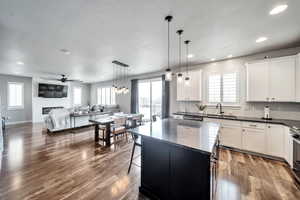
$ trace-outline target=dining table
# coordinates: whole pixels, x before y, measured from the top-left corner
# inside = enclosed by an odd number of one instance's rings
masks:
[[[99,135],[100,127],[101,126],[103,126],[105,131],[105,135],[104,140],[106,148],[107,147],[111,146],[111,139],[110,141],[111,135],[111,125],[114,124],[114,121],[121,118],[125,118],[128,120],[134,119],[133,120],[143,117],[142,116],[142,114],[133,114],[119,113],[115,113],[115,114],[108,116],[104,116],[96,118],[90,119],[89,122],[93,123],[95,128],[94,135],[94,137],[95,143],[99,143],[100,139]]]

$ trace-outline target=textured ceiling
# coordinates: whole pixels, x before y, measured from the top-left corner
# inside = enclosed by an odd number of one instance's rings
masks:
[[[237,0],[224,1],[216,0],[205,1],[201,0],[150,0],[53,0],[49,1],[43,0],[0,0],[0,73],[13,74],[29,76],[51,76],[62,73],[87,82],[104,81],[112,78],[112,66],[111,61],[116,59],[130,65],[130,74],[134,75],[156,71],[164,69],[167,63],[166,45],[167,25],[163,19],[168,14],[174,15],[174,19],[171,24],[171,65],[175,66],[178,62],[178,43],[176,29],[184,28],[183,38],[192,40],[190,52],[194,54],[193,63],[208,62],[211,58],[222,59],[231,54],[235,57],[278,48],[296,46],[300,40],[299,12],[300,0],[285,0],[289,7],[285,12],[275,16],[269,16],[269,11],[281,1],[270,0],[266,1],[258,0],[245,1]],[[261,36],[266,36],[270,39],[263,43],[258,44],[254,41]],[[63,54],[59,49],[66,49],[70,51],[70,55]],[[16,65],[17,61],[22,61],[25,65]]]

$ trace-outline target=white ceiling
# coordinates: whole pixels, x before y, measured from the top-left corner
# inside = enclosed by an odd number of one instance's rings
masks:
[[[0,73],[30,76],[58,74],[64,73],[87,82],[104,81],[112,78],[112,60],[116,59],[130,65],[130,73],[135,75],[164,69],[167,63],[166,48],[167,25],[163,18],[168,14],[175,16],[171,26],[171,60],[172,67],[176,65],[178,60],[178,41],[175,33],[178,28],[184,28],[183,38],[192,40],[190,53],[196,54],[192,61],[195,64],[209,61],[211,58],[224,59],[227,55],[240,56],[268,50],[299,45],[300,39],[299,13],[300,1],[296,0],[253,0],[249,1],[241,0],[186,0],[74,0],[0,0]],[[269,11],[278,3],[287,3],[290,7],[284,12],[275,16],[269,16]],[[261,36],[265,36],[270,39],[263,43],[258,44],[254,41]],[[66,55],[59,50],[66,49],[71,51],[71,55]],[[16,61],[23,61],[25,65],[17,65]]]

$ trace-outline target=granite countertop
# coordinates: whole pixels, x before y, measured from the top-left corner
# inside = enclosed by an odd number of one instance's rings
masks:
[[[236,116],[228,118],[224,118],[216,116],[212,116],[210,115],[197,113],[187,112],[176,112],[175,115],[183,115],[201,117],[208,118],[212,118],[226,120],[234,120],[239,121],[256,122],[273,124],[279,124],[287,126],[295,131],[300,132],[299,128],[300,130],[300,120],[296,120],[280,119],[265,120],[261,118],[253,117],[240,116]]]
[[[215,145],[217,138],[219,130],[220,125],[218,123],[206,122],[201,122],[197,121],[176,119],[169,118],[167,119],[159,120],[155,122],[150,122],[136,128],[130,129],[129,132],[143,136],[158,139],[172,144],[179,145],[197,150],[206,153],[211,154]]]

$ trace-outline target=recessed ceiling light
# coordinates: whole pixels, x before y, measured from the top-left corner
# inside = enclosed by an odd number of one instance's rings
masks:
[[[212,58],[211,61],[215,61],[215,58]]]
[[[226,57],[228,58],[232,58],[233,56],[231,54]]]
[[[20,65],[24,65],[25,64],[21,61],[17,61],[16,64]]]
[[[72,53],[68,50],[66,49],[61,49],[60,51],[65,54],[68,55]]]
[[[286,10],[288,6],[287,4],[282,4],[284,5],[279,5],[273,8],[269,13],[271,15],[275,15],[280,13]]]
[[[189,54],[188,57],[189,58],[193,58],[195,56],[193,54]]]
[[[260,43],[265,41],[269,39],[266,37],[259,37],[256,41],[256,43]]]

